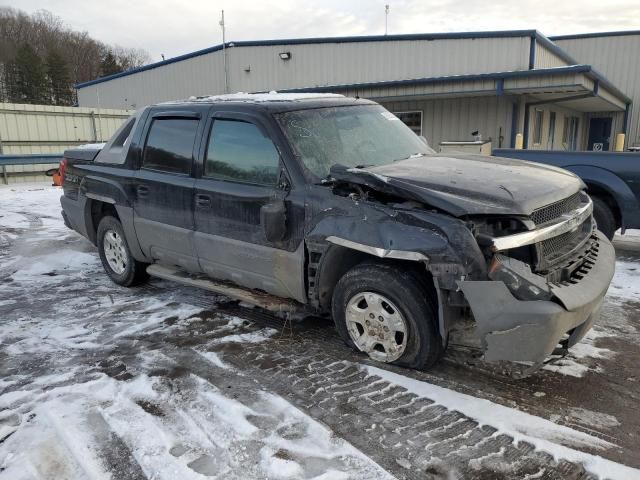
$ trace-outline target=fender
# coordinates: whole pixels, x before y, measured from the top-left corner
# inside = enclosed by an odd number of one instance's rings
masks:
[[[111,179],[91,175],[87,175],[81,180],[80,187],[80,191],[84,196],[107,203],[132,208],[132,205],[122,185]]]
[[[93,200],[113,205],[119,217],[124,230],[126,239],[132,254],[135,259],[142,262],[149,262],[150,260],[144,254],[140,246],[135,232],[133,219],[134,217],[133,206],[122,185],[111,179],[87,175],[82,180],[80,186],[80,192],[82,196],[81,200],[83,204],[84,216],[87,233],[90,240],[95,243],[95,238],[90,238],[92,229],[88,228],[92,224],[91,207],[91,202],[87,200]],[[97,228],[97,224],[92,227]]]
[[[482,278],[487,274],[484,258],[472,234],[462,221],[442,214],[422,211],[391,211],[381,207],[367,208],[361,204],[365,211],[364,215],[348,215],[344,210],[337,214],[322,216],[306,236],[308,243],[327,245],[313,282],[320,308],[325,311],[329,309],[334,285],[345,272],[368,256],[373,257],[421,263],[433,276],[438,305],[438,326],[444,343],[448,334],[449,324],[445,290],[457,290],[456,281],[462,278]]]
[[[594,185],[609,193],[616,202],[621,213],[621,217],[622,228],[640,228],[640,206],[635,195],[627,184],[619,177],[607,169],[599,167],[586,165],[568,165],[563,167],[579,176],[585,183]]]

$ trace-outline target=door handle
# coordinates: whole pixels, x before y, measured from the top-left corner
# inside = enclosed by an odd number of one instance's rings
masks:
[[[207,208],[211,206],[211,198],[209,195],[205,195],[199,194],[200,195],[196,195],[196,205],[199,207]]]
[[[137,193],[138,197],[147,197],[149,193],[149,188],[145,186],[141,185],[138,185],[136,191],[137,189]]]

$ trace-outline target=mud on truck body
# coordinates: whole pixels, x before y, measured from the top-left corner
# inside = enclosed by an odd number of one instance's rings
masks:
[[[592,326],[613,275],[615,251],[594,225],[591,201],[578,177],[562,169],[515,160],[488,157],[439,155],[392,114],[374,102],[335,95],[295,94],[232,94],[150,106],[138,111],[103,147],[65,151],[62,205],[65,223],[97,245],[105,271],[118,284],[129,286],[142,282],[150,274],[223,293],[267,308],[332,316],[345,343],[379,361],[420,369],[435,364],[449,342],[463,341],[481,350],[486,361],[519,361],[537,365],[579,341]]]

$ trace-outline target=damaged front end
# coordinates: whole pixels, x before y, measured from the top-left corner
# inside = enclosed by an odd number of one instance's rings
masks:
[[[596,230],[592,215],[592,203],[585,194],[579,193],[572,203],[557,215],[537,223],[533,214],[529,230],[502,236],[477,235],[488,259],[487,280],[462,280],[458,284],[473,314],[476,334],[481,343],[486,361],[520,361],[540,364],[554,353],[563,352],[583,338],[599,316],[600,307],[613,276],[615,260],[614,249],[608,240]]]
[[[564,198],[555,190],[536,202],[530,195],[521,199],[505,188],[498,189],[512,202],[508,212],[496,207],[502,200],[487,193],[474,199],[475,206],[470,205],[462,190],[443,186],[428,188],[422,180],[413,180],[404,172],[402,177],[385,175],[407,169],[407,165],[369,169],[336,167],[332,169],[333,194],[360,202],[359,215],[367,205],[373,207],[357,225],[333,221],[330,226],[319,222],[314,232],[336,244],[380,257],[422,262],[433,278],[439,306],[439,328],[443,341],[481,348],[485,361],[529,362],[537,367],[558,352],[566,353],[567,349],[582,339],[599,315],[600,307],[613,275],[615,260],[614,250],[609,241],[597,231],[592,213],[593,205],[577,179],[566,179]]]

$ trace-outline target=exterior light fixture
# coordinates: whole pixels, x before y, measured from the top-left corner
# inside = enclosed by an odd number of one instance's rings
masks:
[[[280,51],[279,56],[282,60],[290,60],[292,56],[291,52],[281,52]]]

